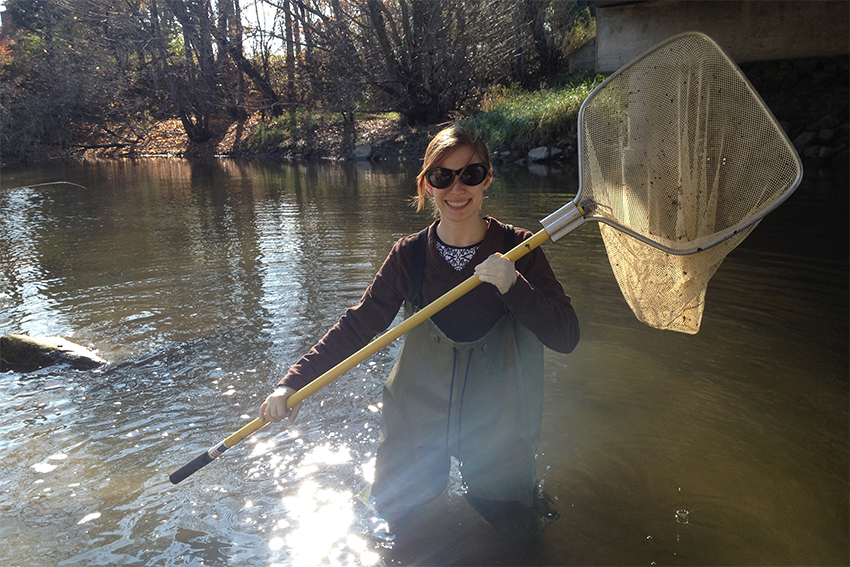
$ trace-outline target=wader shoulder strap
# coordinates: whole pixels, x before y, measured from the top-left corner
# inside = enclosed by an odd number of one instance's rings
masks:
[[[422,282],[423,278],[426,256],[428,228],[426,226],[414,239],[412,260],[410,276],[411,276],[411,296],[414,309],[420,308]],[[505,253],[516,246],[516,234],[512,225],[506,225],[504,240],[504,250],[501,252]]]
[[[422,282],[425,265],[428,229],[427,227],[415,236],[413,243],[413,249],[412,262],[410,274],[411,278],[411,302],[415,310],[420,307]]]
[[[503,254],[509,251],[516,246],[516,234],[512,225],[507,224],[506,227],[504,244],[505,250],[504,248]]]

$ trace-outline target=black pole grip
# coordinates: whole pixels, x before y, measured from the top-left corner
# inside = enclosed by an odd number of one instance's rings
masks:
[[[211,462],[229,448],[222,442],[221,444],[204,452],[196,458],[185,465],[170,475],[169,479],[173,484],[177,484]]]

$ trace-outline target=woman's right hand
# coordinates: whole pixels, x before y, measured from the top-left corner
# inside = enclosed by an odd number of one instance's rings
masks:
[[[293,388],[282,386],[277,388],[274,392],[267,397],[261,406],[259,412],[259,419],[263,422],[279,422],[288,417],[288,425],[293,425],[302,404],[300,403],[288,410],[286,403],[289,397],[297,391]]]

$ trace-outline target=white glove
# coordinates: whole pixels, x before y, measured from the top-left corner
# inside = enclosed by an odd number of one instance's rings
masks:
[[[487,258],[485,261],[475,267],[475,275],[483,282],[489,283],[497,287],[501,294],[507,293],[515,283],[517,278],[517,274],[514,263],[509,259],[501,254],[497,253]]]
[[[288,425],[293,424],[301,407],[301,402],[288,410],[286,406],[287,399],[297,391],[289,387],[279,387],[271,394],[266,399],[261,406],[259,412],[259,419],[263,422],[279,422],[288,417]]]

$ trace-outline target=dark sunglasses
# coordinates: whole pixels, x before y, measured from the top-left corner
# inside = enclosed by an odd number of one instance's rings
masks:
[[[467,186],[476,186],[482,183],[490,172],[487,166],[481,163],[474,163],[457,170],[440,167],[428,169],[425,174],[425,178],[432,187],[438,189],[444,189],[450,187],[458,175],[461,183]]]

